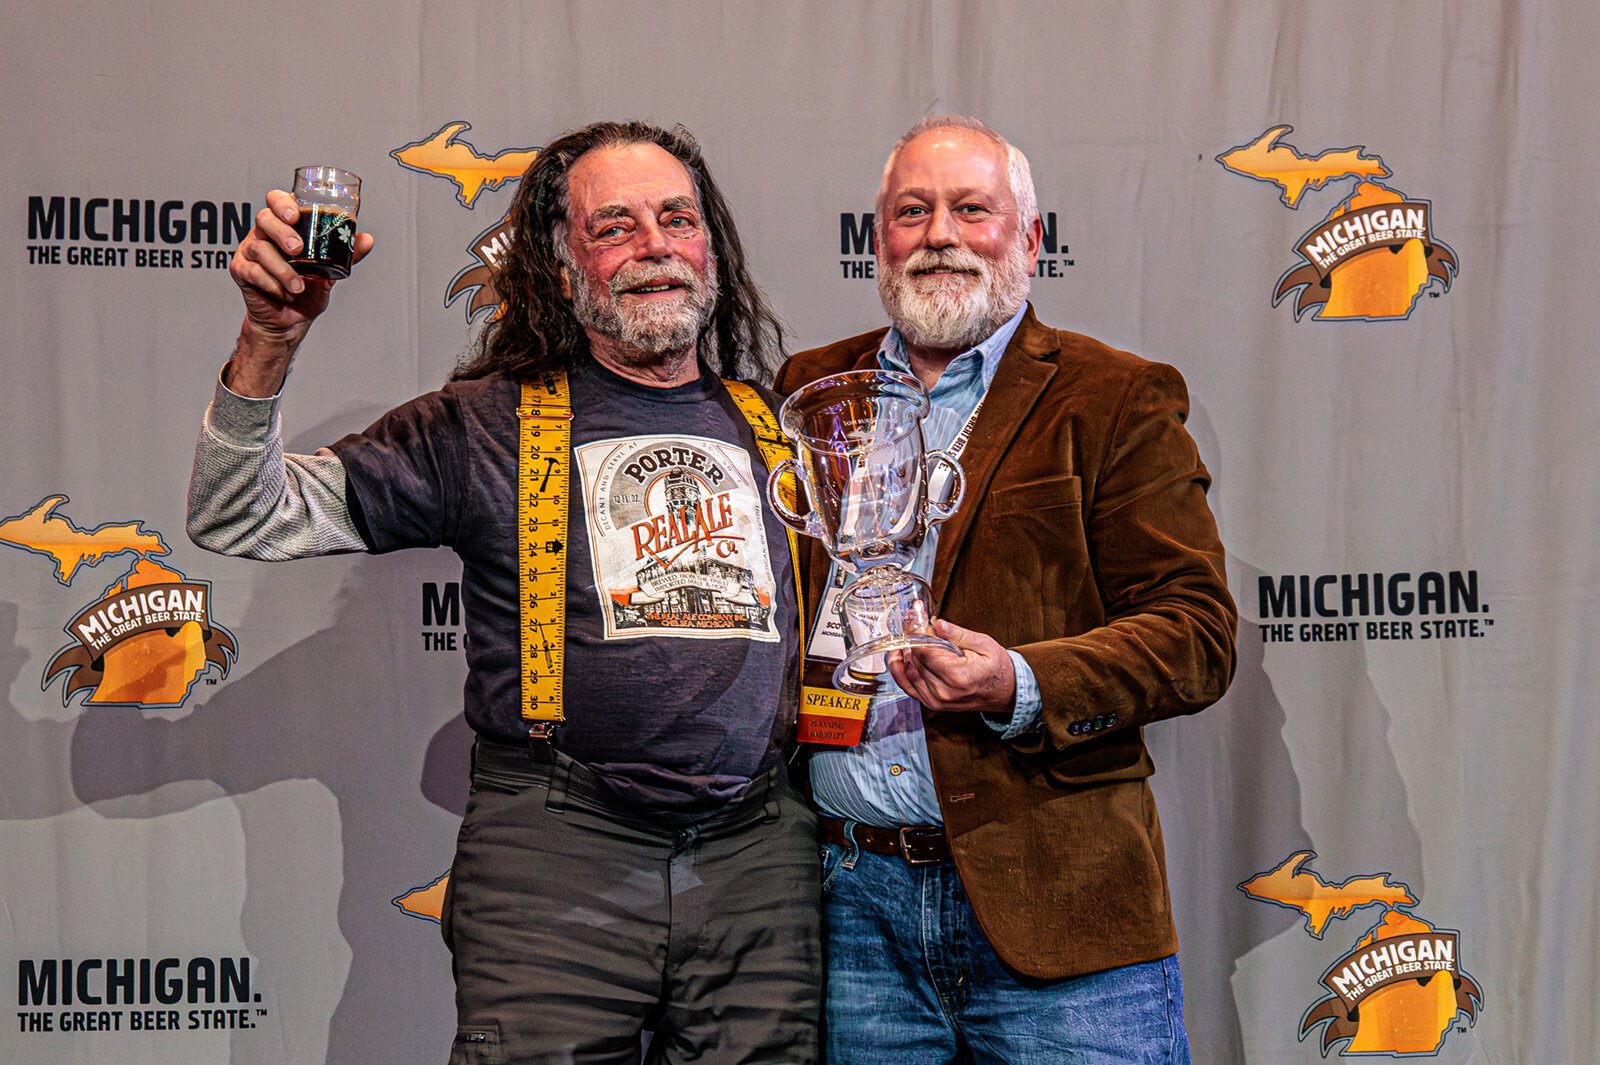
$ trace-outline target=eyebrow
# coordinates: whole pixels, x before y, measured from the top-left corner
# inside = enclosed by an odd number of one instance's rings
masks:
[[[591,222],[596,221],[632,217],[632,208],[622,203],[613,203],[600,206],[590,213],[588,218]],[[685,210],[697,211],[698,207],[694,199],[686,196],[673,196],[662,202],[659,209],[662,213]]]
[[[957,199],[972,197],[987,199],[996,198],[1004,198],[1005,192],[997,193],[982,186],[972,186],[949,190],[949,194]],[[893,192],[891,199],[902,196],[912,196],[920,199],[929,200],[938,198],[934,190],[918,187],[902,187]]]

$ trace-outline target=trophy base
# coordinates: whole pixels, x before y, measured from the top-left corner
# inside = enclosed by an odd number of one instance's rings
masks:
[[[885,637],[854,649],[836,668],[833,675],[834,687],[843,692],[859,695],[877,694],[881,676],[887,671],[888,656],[896,651],[918,648],[935,648],[960,656],[961,650],[951,642],[927,633],[905,633],[898,635]]]

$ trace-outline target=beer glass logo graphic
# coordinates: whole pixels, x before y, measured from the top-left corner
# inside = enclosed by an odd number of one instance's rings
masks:
[[[1412,911],[1420,902],[1407,886],[1380,872],[1331,883],[1309,868],[1315,852],[1301,850],[1273,868],[1238,885],[1239,890],[1254,899],[1303,913],[1306,933],[1320,941],[1332,922],[1374,905],[1383,908],[1376,924],[1327,967],[1320,980],[1325,994],[1305,1010],[1298,1035],[1303,1040],[1320,1031],[1320,1048],[1324,1057],[1337,1045],[1340,1055],[1437,1055],[1456,1022],[1474,1025],[1483,1005],[1483,994],[1476,980],[1461,967],[1459,931],[1439,928]]]
[[[63,705],[82,692],[85,704],[161,708],[182,706],[203,674],[225,679],[238,654],[233,634],[213,620],[211,586],[155,559],[171,553],[162,536],[139,521],[108,523],[92,527],[81,526],[63,511],[70,498],[56,493],[16,515],[0,518],[0,547],[12,547],[49,560],[58,583],[69,588],[80,574],[113,558],[134,555],[133,567],[77,612],[64,628],[71,640],[48,660],[41,688],[61,683]]]
[[[47,687],[61,678],[64,702],[80,691],[87,691],[86,703],[156,708],[181,706],[201,675],[211,668],[225,678],[238,651],[233,635],[210,618],[210,584],[187,579],[180,571],[148,559],[138,559],[132,571],[107,588],[101,597],[79,612],[65,627],[74,640],[56,653],[47,666],[43,683]]]
[[[1437,296],[1448,291],[1459,269],[1454,251],[1434,235],[1432,203],[1406,195],[1384,183],[1393,173],[1383,159],[1359,146],[1330,149],[1310,156],[1282,140],[1294,127],[1277,126],[1215,158],[1228,171],[1278,187],[1282,205],[1297,211],[1306,194],[1327,188],[1347,188],[1349,193],[1295,243],[1299,261],[1281,276],[1273,292],[1273,306],[1292,296],[1295,320],[1314,310],[1315,320],[1389,320],[1409,318],[1424,292]]]
[[[769,474],[768,499],[781,520],[797,531],[820,539],[834,561],[854,578],[839,599],[847,654],[834,673],[835,687],[854,694],[872,694],[892,652],[926,645],[959,654],[957,647],[933,633],[928,583],[908,569],[932,526],[953,516],[964,494],[964,477],[957,461],[945,451],[927,451],[921,425],[930,408],[927,393],[915,377],[891,371],[862,369],[822,378],[793,393],[779,411],[780,425],[795,446],[797,457],[780,462]],[[797,476],[810,510],[801,515],[784,499],[778,483],[787,476]],[[929,488],[938,480],[940,499]]]

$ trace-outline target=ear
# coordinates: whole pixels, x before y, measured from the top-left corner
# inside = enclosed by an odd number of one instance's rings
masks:
[[[1027,231],[1026,238],[1031,260],[1036,262],[1042,245],[1042,218],[1035,218]]]
[[[563,264],[559,268],[559,272],[562,298],[570,302],[573,298],[573,293],[569,270],[567,266]]]

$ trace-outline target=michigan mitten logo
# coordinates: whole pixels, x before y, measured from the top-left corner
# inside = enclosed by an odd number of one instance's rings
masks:
[[[1279,187],[1281,204],[1297,211],[1306,193],[1339,188],[1344,197],[1297,241],[1292,252],[1298,257],[1281,276],[1271,296],[1274,306],[1292,297],[1296,320],[1314,310],[1316,320],[1388,320],[1409,318],[1425,291],[1434,297],[1448,291],[1459,268],[1454,251],[1434,234],[1432,204],[1384,183],[1393,176],[1386,161],[1358,146],[1307,154],[1282,140],[1293,128],[1286,125],[1271,128],[1254,139],[1216,157],[1228,171]]]
[[[238,652],[232,633],[212,621],[210,584],[190,579],[174,567],[154,560],[170,553],[160,534],[146,530],[142,522],[108,523],[92,528],[80,527],[59,511],[69,497],[53,494],[18,515],[0,520],[0,543],[50,559],[57,582],[68,587],[81,570],[117,556],[134,555],[133,567],[74,615],[64,628],[72,640],[54,654],[45,668],[42,688],[61,682],[63,704],[80,692],[86,693],[84,703],[160,708],[181,706],[202,674],[211,669],[224,678]]]
[[[1321,1030],[1320,1048],[1324,1057],[1337,1045],[1341,1055],[1437,1055],[1457,1020],[1473,1025],[1483,1005],[1483,991],[1462,966],[1460,932],[1437,927],[1411,910],[1419,903],[1408,887],[1381,873],[1330,883],[1307,867],[1316,853],[1304,850],[1237,886],[1252,898],[1298,911],[1304,916],[1306,933],[1321,941],[1331,922],[1372,906],[1383,907],[1378,922],[1330,962],[1319,978],[1323,994],[1314,1000],[1302,1016],[1297,1036],[1302,1040]]]
[[[495,190],[519,179],[536,157],[540,148],[513,148],[486,155],[461,137],[471,126],[467,122],[455,121],[420,139],[389,153],[406,169],[451,182],[455,186],[457,202],[471,210],[482,192]],[[481,313],[497,311],[501,302],[493,284],[493,274],[510,243],[511,229],[508,214],[477,235],[468,246],[471,261],[453,279],[444,298],[447,306],[470,293],[466,308],[468,321]]]

